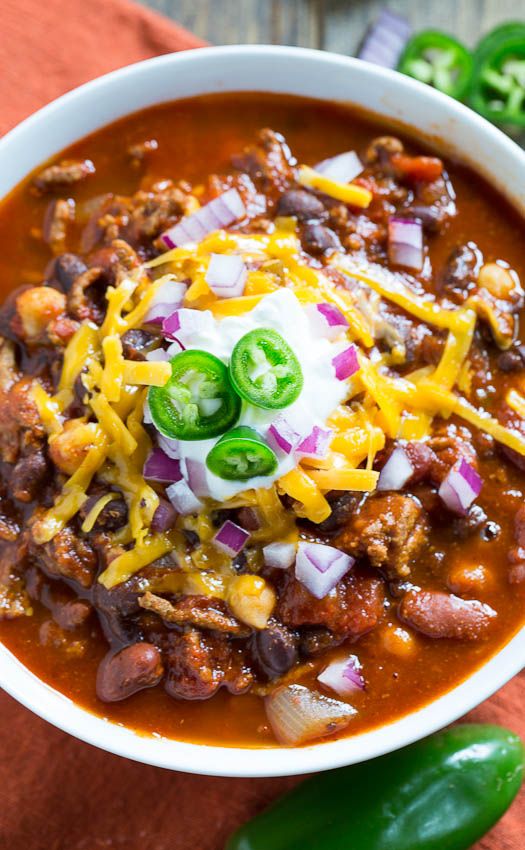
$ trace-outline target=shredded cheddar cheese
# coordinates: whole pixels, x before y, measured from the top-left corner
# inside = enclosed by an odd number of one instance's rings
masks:
[[[342,183],[326,177],[308,166],[302,165],[299,170],[298,177],[298,182],[305,186],[315,189],[329,196],[348,204],[366,209],[370,204],[373,197],[371,192],[367,189],[361,186],[350,183]]]

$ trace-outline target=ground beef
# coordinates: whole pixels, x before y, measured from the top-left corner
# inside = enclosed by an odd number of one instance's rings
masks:
[[[253,682],[253,675],[248,667],[242,651],[233,646],[225,637],[205,635],[195,628],[184,633],[170,635],[167,656],[168,669],[165,684],[167,692],[175,698],[195,700],[209,699],[222,685],[226,687],[231,694],[239,694],[247,690]]]
[[[67,526],[61,531],[49,542],[41,546],[33,546],[33,556],[46,574],[52,577],[62,577],[73,581],[84,588],[89,588],[93,583],[97,567],[97,556],[89,542],[78,534],[73,528]]]
[[[137,600],[142,608],[157,613],[166,623],[181,626],[191,626],[227,634],[237,635],[246,634],[247,630],[228,612],[225,603],[221,600],[203,596],[191,595],[185,596],[173,603],[166,599],[149,592]]]
[[[235,168],[248,174],[260,190],[265,191],[276,190],[281,193],[288,188],[293,179],[293,159],[285,140],[280,134],[268,129],[262,129],[258,135],[258,142],[253,146],[249,147],[240,155],[233,158],[233,164]]]

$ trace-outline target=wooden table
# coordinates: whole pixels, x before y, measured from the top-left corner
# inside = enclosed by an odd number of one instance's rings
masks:
[[[350,55],[354,53],[365,29],[385,4],[384,0],[142,0],[145,4],[176,20],[196,34],[214,44],[255,43],[285,44],[321,48]],[[443,29],[455,34],[469,44],[473,44],[479,36],[501,21],[523,17],[520,11],[525,12],[524,0],[415,0],[389,0],[388,7],[407,16],[416,30],[431,26]]]

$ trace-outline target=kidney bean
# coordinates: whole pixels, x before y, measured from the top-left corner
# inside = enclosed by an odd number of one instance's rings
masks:
[[[294,216],[300,221],[305,221],[318,220],[326,216],[326,211],[324,205],[315,195],[303,190],[289,190],[283,194],[279,200],[277,213],[281,216]]]
[[[110,702],[122,700],[141,690],[154,686],[159,682],[163,675],[163,667],[159,649],[152,644],[141,642],[128,646],[116,653],[108,653],[102,661],[98,669],[96,685],[97,696],[104,702]]]
[[[464,600],[456,596],[439,591],[410,591],[402,600],[398,609],[400,619],[420,632],[432,638],[449,638],[473,640],[485,636],[497,614],[491,607],[477,600]]]

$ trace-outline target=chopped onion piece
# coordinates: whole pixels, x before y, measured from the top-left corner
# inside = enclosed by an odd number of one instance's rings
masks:
[[[246,210],[242,199],[237,189],[233,188],[228,190],[202,207],[194,213],[184,217],[173,227],[161,234],[161,238],[165,245],[171,249],[185,245],[192,242],[201,242],[209,233],[228,226],[246,216]]]
[[[210,311],[204,311],[188,308],[180,308],[165,318],[162,324],[163,333],[169,339],[175,339],[182,347],[185,342],[190,343],[192,338],[197,334],[209,332],[213,331],[213,319]]]
[[[194,459],[188,458],[185,461],[186,478],[192,491],[200,498],[209,496],[209,489],[207,481],[207,475],[205,463]]]
[[[157,438],[159,446],[169,458],[174,459],[180,459],[180,448],[179,441],[177,440],[166,437],[159,432],[157,435]]]
[[[347,320],[339,308],[334,305],[327,302],[307,305],[305,309],[315,334],[324,338],[332,340],[336,338],[348,330],[349,325]]]
[[[225,298],[238,297],[244,293],[247,275],[247,269],[242,257],[236,255],[218,254],[212,253],[205,277],[206,281],[215,295]]]
[[[307,542],[299,542],[295,566],[295,576],[316,598],[322,599],[335,587],[344,575],[348,572],[355,562],[354,558],[338,549],[327,545]]]
[[[298,446],[295,453],[297,457],[306,457],[316,459],[323,459],[327,456],[331,440],[333,435],[333,431],[329,429],[323,429],[315,425],[311,434],[302,441]]]
[[[179,460],[169,457],[162,449],[157,447],[149,455],[144,464],[143,472],[144,478],[165,483],[179,481],[182,477]]]
[[[263,547],[264,562],[268,567],[276,569],[288,569],[294,563],[296,556],[296,547],[293,543],[275,542]]]
[[[359,660],[355,655],[351,655],[344,659],[332,662],[325,668],[317,678],[319,682],[327,687],[332,689],[342,697],[348,697],[357,691],[364,690],[365,686],[365,681],[360,671],[361,667]]]
[[[201,501],[197,498],[185,480],[182,479],[166,488],[166,493],[170,501],[178,513],[184,516],[197,513],[202,509],[203,505]]]
[[[352,345],[333,357],[332,364],[334,366],[336,378],[342,381],[346,380],[354,375],[360,368],[356,346]]]
[[[300,685],[279,685],[265,700],[265,707],[267,716],[277,740],[284,745],[298,745],[314,739],[328,736],[344,729],[357,712],[355,708],[348,704],[331,698]]]
[[[144,402],[143,411],[143,423],[146,424],[153,424],[153,420],[152,419],[148,401],[146,397]]]
[[[178,307],[182,304],[188,286],[183,283],[172,280],[169,280],[162,284],[153,297],[148,310],[144,319],[144,323],[162,323],[163,319],[174,311]]]
[[[368,29],[357,56],[360,59],[391,69],[397,68],[401,54],[407,42],[411,32],[411,28],[407,20],[403,17],[394,13],[388,9],[383,9],[379,17],[373,26]]]
[[[301,435],[296,432],[284,415],[279,414],[271,425],[267,433],[266,438],[268,444],[274,451],[283,453],[288,456],[295,448],[301,440]]]
[[[445,505],[452,511],[461,515],[465,515],[470,507],[481,491],[482,487],[482,480],[475,469],[462,457],[451,469],[446,477],[442,482],[438,492]]]
[[[212,540],[218,548],[231,557],[235,557],[245,546],[250,536],[249,532],[229,520],[227,520],[215,535]]]
[[[388,223],[388,250],[389,260],[394,264],[420,271],[423,266],[423,228],[420,220],[404,218],[397,216],[390,216]]]
[[[158,348],[146,354],[146,360],[150,362],[157,362],[162,361],[166,362],[166,361],[170,360],[170,355],[168,351],[162,348]]]
[[[363,171],[364,167],[355,151],[347,151],[314,165],[314,170],[326,177],[335,181],[343,183],[349,183]]]
[[[392,453],[381,471],[377,485],[377,490],[387,490],[396,491],[401,490],[414,474],[414,468],[406,453],[402,447],[396,447]]]
[[[172,358],[183,351],[186,350],[184,346],[178,340],[174,340],[169,346],[167,350],[168,360]]]

